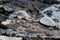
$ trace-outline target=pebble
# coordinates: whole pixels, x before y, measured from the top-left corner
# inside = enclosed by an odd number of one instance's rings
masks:
[[[48,17],[44,17],[40,19],[40,23],[41,23],[48,26],[55,26],[55,22],[50,18]]]

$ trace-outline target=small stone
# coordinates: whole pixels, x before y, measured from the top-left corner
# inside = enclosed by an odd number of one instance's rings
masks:
[[[44,17],[40,19],[40,23],[41,23],[48,26],[55,26],[55,22],[50,18],[48,17]]]
[[[11,24],[11,21],[13,20],[7,20],[0,23],[6,25],[8,24]]]

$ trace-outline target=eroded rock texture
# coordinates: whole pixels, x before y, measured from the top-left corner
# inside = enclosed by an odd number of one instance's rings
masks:
[[[60,22],[59,24],[60,20],[60,14],[59,16],[60,10],[60,1],[58,0],[0,0],[0,35],[4,35],[0,37],[1,40],[5,40],[8,39],[9,40],[11,36],[12,39],[10,40],[19,40],[21,39],[16,38],[18,37],[22,37],[22,39],[21,40],[54,40],[57,39],[55,40],[60,39]]]

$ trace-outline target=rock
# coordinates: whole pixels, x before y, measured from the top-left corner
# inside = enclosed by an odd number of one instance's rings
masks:
[[[0,36],[0,40],[22,40],[22,37],[16,38],[18,37],[10,37],[4,36]]]
[[[41,14],[43,14],[44,16],[47,16],[50,18],[55,22],[56,25],[55,26],[60,29],[59,25],[60,26],[60,4],[57,5],[57,4],[53,5],[43,10],[41,13]],[[52,12],[51,12],[52,11]],[[48,14],[48,15],[47,14]],[[49,15],[50,15],[50,16]]]
[[[15,11],[13,9],[7,6],[4,6],[5,11],[8,13],[13,13]]]
[[[12,20],[7,20],[0,23],[6,25],[8,24],[11,24]]]
[[[2,24],[0,24],[0,29],[8,29],[8,27]]]
[[[10,20],[6,19],[8,20],[1,22],[1,24],[8,26],[9,29],[13,29],[13,30],[18,28],[20,25],[16,23],[15,24],[13,20]]]
[[[8,17],[11,19],[20,19],[24,18],[27,19],[31,18],[30,15],[28,15],[25,11],[21,10],[20,11],[16,11]]]
[[[6,15],[10,15],[9,14],[14,12],[14,10],[8,6],[0,5],[0,14]]]
[[[40,19],[40,23],[41,23],[48,26],[55,26],[55,22],[50,18],[48,17],[44,17]]]

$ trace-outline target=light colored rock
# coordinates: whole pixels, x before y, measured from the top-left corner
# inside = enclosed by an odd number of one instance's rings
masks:
[[[4,21],[0,24],[8,25],[6,24],[11,24],[11,21],[13,20],[7,20],[5,21]]]
[[[44,17],[40,19],[40,22],[45,25],[50,26],[55,26],[55,22],[50,18],[48,17]]]
[[[0,40],[22,40],[22,37],[16,38],[18,37],[12,37],[0,36]]]
[[[60,28],[60,4],[57,4],[53,5],[47,8],[42,11],[41,10],[42,15],[49,17],[46,13],[43,13],[49,10],[52,10],[54,12],[50,13],[53,15],[50,17],[53,21],[53,19],[56,19],[56,20],[55,20],[54,20],[57,27]],[[57,20],[58,20],[58,22],[56,21]]]
[[[31,18],[30,15],[26,14],[28,13],[22,10],[18,11],[16,11],[8,17],[11,19],[15,19],[13,18],[16,17],[19,19],[24,18],[28,19]]]
[[[30,15],[26,14],[28,13],[26,12],[22,10],[20,11],[15,12],[22,15],[21,16],[26,18],[30,18]],[[18,18],[19,18],[19,17],[18,16]]]

